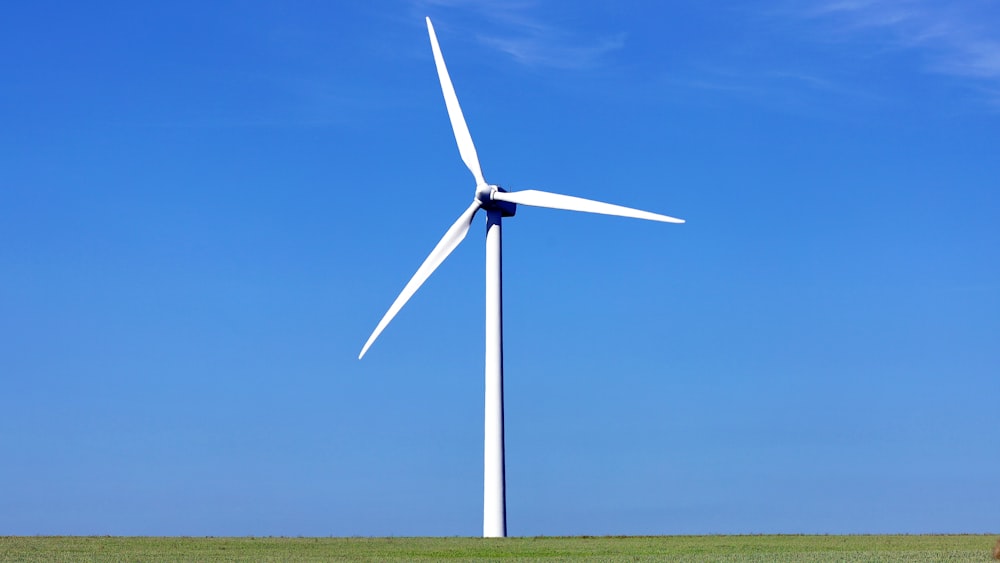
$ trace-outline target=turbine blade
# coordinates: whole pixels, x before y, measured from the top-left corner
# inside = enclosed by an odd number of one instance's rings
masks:
[[[452,83],[445,64],[431,20],[427,16],[426,21],[436,66],[448,113],[460,153],[462,159],[474,176],[478,186],[486,184],[482,172],[475,147],[461,109]]]
[[[494,191],[491,199],[523,205],[576,211],[619,216],[670,223],[684,223],[684,220],[659,214],[626,207],[577,197],[563,195],[535,190],[526,190],[515,192],[508,192]]]
[[[360,360],[388,324],[424,282],[464,239],[468,233],[473,217],[480,207],[480,202],[477,200],[465,211],[447,231],[402,290],[378,324],[360,352],[358,359]]]

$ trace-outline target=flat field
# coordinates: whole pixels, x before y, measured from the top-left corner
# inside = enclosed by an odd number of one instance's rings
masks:
[[[0,537],[0,561],[402,561],[671,561],[689,562],[714,561],[808,562],[845,561],[911,562],[920,561],[993,561],[991,553],[997,536],[989,535],[867,535],[843,536],[768,535],[737,536],[567,537],[525,537],[501,539],[464,538],[295,538],[271,537]]]

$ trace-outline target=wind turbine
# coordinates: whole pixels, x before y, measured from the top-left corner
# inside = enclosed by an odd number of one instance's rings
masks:
[[[359,360],[364,356],[373,343],[399,311],[425,281],[465,238],[477,210],[484,209],[487,215],[486,252],[485,394],[484,501],[483,537],[506,537],[503,395],[501,239],[501,218],[514,216],[517,204],[540,207],[621,216],[670,223],[684,223],[681,219],[616,205],[575,197],[534,190],[507,192],[499,186],[487,183],[482,173],[477,154],[443,58],[430,17],[426,21],[435,63],[449,116],[461,157],[475,178],[476,184],[474,200],[448,230],[408,282],[384,315],[361,350]]]

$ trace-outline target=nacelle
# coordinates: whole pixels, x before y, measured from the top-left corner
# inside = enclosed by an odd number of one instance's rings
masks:
[[[496,210],[500,211],[502,217],[512,217],[516,214],[516,203],[494,200],[491,195],[496,191],[503,192],[507,192],[500,185],[489,185],[478,191],[477,196],[481,203],[483,209],[488,211],[492,210]]]

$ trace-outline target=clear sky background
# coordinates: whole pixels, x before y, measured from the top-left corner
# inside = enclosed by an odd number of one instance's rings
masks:
[[[483,309],[484,216],[359,363],[359,349],[400,289],[473,195],[473,180],[457,154],[422,18],[432,16],[488,180],[514,190],[536,188],[633,206],[688,219],[680,226],[523,207],[504,229],[508,522],[513,535],[576,534],[997,532],[1000,491],[1000,10],[996,2],[769,0],[723,5],[700,2],[420,2],[20,2],[5,6],[0,34],[0,534],[311,535],[480,535],[482,517]]]

